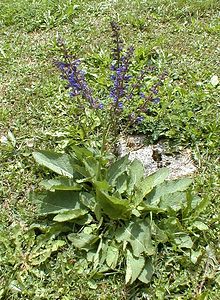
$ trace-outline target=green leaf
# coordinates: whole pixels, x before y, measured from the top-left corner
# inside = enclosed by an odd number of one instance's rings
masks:
[[[109,268],[115,269],[114,268],[116,267],[118,260],[119,255],[119,251],[117,247],[110,245],[109,247],[108,245],[107,251],[106,262]]]
[[[159,203],[161,199],[160,198],[168,194],[172,194],[176,192],[185,191],[193,181],[191,178],[181,178],[183,179],[174,180],[165,182],[156,187],[147,195],[146,199],[146,203],[148,204],[155,205],[159,204]],[[172,197],[173,197],[173,195],[169,196]]]
[[[135,222],[131,221],[130,222],[126,222],[124,226],[116,230],[115,237],[118,243],[119,242],[125,242],[123,241],[129,242],[132,248],[134,256],[138,257],[143,253],[147,254],[148,255],[153,255],[155,251],[153,245],[152,246],[151,233],[150,228],[147,222],[143,220],[136,220]]]
[[[193,247],[193,243],[190,237],[191,236],[189,236],[185,234],[182,234],[180,235],[175,238],[174,237],[174,241],[179,248],[187,248],[191,249]]]
[[[95,220],[93,218],[90,214],[86,213],[88,214],[84,215],[83,216],[78,218],[74,220],[74,224],[75,223],[79,225],[85,225],[89,224]]]
[[[102,180],[104,181],[93,181],[94,186],[100,190],[103,191],[111,191],[112,188],[111,187],[109,184],[106,180]]]
[[[92,245],[98,241],[99,237],[93,234],[88,234],[81,232],[83,233],[72,233],[68,235],[68,238],[76,248],[88,250]]]
[[[200,257],[201,257],[203,253],[201,249],[200,249],[197,251],[191,250],[191,254],[190,258],[193,264],[196,264],[199,258]]]
[[[119,159],[111,165],[107,172],[107,181],[108,181],[110,185],[115,186],[116,182],[116,179],[127,170],[129,164],[128,155],[125,156]]]
[[[157,214],[158,213],[165,212],[166,210],[162,208],[157,207],[157,206],[145,204],[146,203],[141,203],[140,206],[137,207],[138,210],[142,212],[142,211],[146,211],[153,212]]]
[[[143,178],[144,174],[144,169],[143,164],[138,160],[136,159],[132,161],[129,167],[129,181],[128,185],[127,194],[130,195],[133,193],[136,186],[140,181]]]
[[[171,235],[172,237],[174,233],[181,232],[184,230],[182,225],[179,219],[175,217],[169,217],[167,218],[162,219],[160,223],[159,224],[161,229],[163,229],[166,233]]]
[[[204,211],[206,207],[210,202],[210,198],[206,196],[205,195],[202,199],[199,197],[194,197],[192,201],[192,206],[194,210],[194,212],[190,215],[195,218],[199,216],[201,213],[202,212]]]
[[[97,193],[97,200],[100,205],[100,206],[104,213],[108,215],[111,219],[126,219],[130,216],[131,212],[128,201],[123,199],[120,199],[114,196],[112,196],[104,192],[100,191],[98,192]]]
[[[153,187],[154,187],[164,182],[167,178],[169,174],[169,169],[167,168],[160,168],[160,169],[151,175],[147,177],[149,184]]]
[[[61,178],[46,180],[43,181],[39,184],[42,186],[46,189],[49,190],[81,190],[82,188],[82,186],[74,181],[70,179],[65,177],[61,177]]]
[[[93,270],[94,270],[98,267],[100,260],[101,252],[103,245],[103,240],[104,239],[100,238],[99,244],[96,252],[94,256],[93,263]]]
[[[175,211],[177,211],[183,208],[184,204],[186,204],[187,199],[186,198],[186,193],[182,192],[175,192],[177,193],[165,194],[167,195],[162,195],[160,199],[159,207],[163,209],[171,208],[172,209]]]
[[[120,194],[124,193],[127,189],[127,181],[128,177],[127,174],[123,174],[117,178],[116,181],[116,191]]]
[[[126,258],[126,276],[125,278],[126,284],[128,283],[132,284],[138,277],[141,273],[145,265],[145,261],[144,257],[140,256],[141,257],[134,257],[129,249],[127,249]]]
[[[154,236],[154,239],[156,243],[166,243],[168,241],[168,237],[165,231],[160,229],[153,220],[151,223],[151,226],[152,236]]]
[[[93,153],[91,151],[84,147],[80,147],[76,145],[72,145],[71,147],[73,151],[75,156],[76,156],[76,158],[82,162],[83,162],[84,159],[89,157],[93,157]]]
[[[72,220],[80,217],[85,215],[85,214],[89,212],[87,210],[79,209],[73,209],[75,210],[70,210],[62,212],[57,215],[53,218],[54,221],[61,222],[71,221]]]
[[[169,170],[166,168],[161,168],[160,170],[142,180],[137,188],[137,192],[135,193],[133,203],[134,201],[135,205],[139,205],[146,196],[146,195],[150,193],[154,187],[162,183],[166,179],[169,174]]]
[[[208,230],[209,228],[207,225],[200,221],[195,221],[192,225],[192,227],[196,227],[198,229],[202,231]]]
[[[97,160],[95,158],[91,157],[86,157],[88,158],[84,158],[82,161],[84,165],[87,172],[88,172],[89,176],[94,177],[95,177],[98,172],[99,164]]]
[[[102,212],[101,207],[99,203],[96,203],[93,209],[95,216],[98,221],[101,221],[102,219]]]
[[[96,200],[94,196],[94,195],[91,194],[87,192],[81,192],[80,195],[80,201],[83,205],[87,207],[92,211],[93,211],[96,204]]]
[[[89,181],[89,178],[91,178],[89,173],[85,168],[85,167],[74,162],[73,161],[72,166],[73,170],[78,173],[84,177],[86,177],[86,179],[81,179],[83,178],[78,179],[77,182],[81,183],[79,182]]]
[[[151,259],[147,259],[147,260],[143,269],[143,270],[138,278],[140,281],[146,284],[148,284],[151,280],[152,276],[154,272],[153,264],[152,263]]]
[[[66,154],[57,153],[50,151],[38,151],[40,152],[35,152],[34,151],[33,156],[37,163],[46,167],[60,175],[67,176],[65,177],[73,178],[73,174],[74,172],[71,161],[70,157]]]
[[[58,191],[54,192],[46,191],[48,192],[36,193],[32,194],[31,196],[31,200],[38,204],[40,206],[39,209],[39,213],[43,215],[46,214],[56,214],[61,212],[62,211],[74,209],[81,209],[86,208],[80,203],[79,198],[79,192],[75,191]]]

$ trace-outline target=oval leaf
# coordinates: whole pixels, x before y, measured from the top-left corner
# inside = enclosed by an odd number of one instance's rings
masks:
[[[150,282],[153,274],[154,272],[154,270],[151,259],[147,259],[146,263],[139,277],[137,278],[141,281],[146,284]]]
[[[70,221],[74,219],[78,218],[86,214],[87,212],[86,210],[80,209],[73,209],[75,210],[70,210],[62,212],[57,215],[53,218],[54,221],[61,222]]]
[[[142,271],[144,267],[145,263],[145,261],[144,257],[140,256],[141,257],[134,257],[131,251],[129,250],[127,250],[126,261],[126,276],[125,278],[126,284],[128,283],[132,284],[138,277]]]
[[[31,200],[38,204],[39,206],[39,210],[40,214],[44,215],[45,214],[56,214],[61,212],[61,211],[73,209],[81,209],[86,208],[80,203],[79,198],[79,192],[77,191],[57,191],[53,192],[47,191],[48,192],[40,193],[35,193],[31,195]]]
[[[118,248],[115,247],[110,245],[109,247],[108,245],[106,260],[106,264],[107,262],[108,267],[114,269],[116,267],[118,260],[119,252]]]
[[[148,224],[144,221],[143,220],[139,220],[135,222],[128,222],[122,227],[117,229],[115,235],[116,240],[119,242],[125,242],[123,241],[129,242],[132,248],[134,256],[138,257],[143,253],[150,255],[154,255],[154,248],[152,244],[150,228]]]
[[[68,178],[64,177],[60,178],[47,180],[42,181],[40,184],[42,186],[46,189],[49,190],[81,190],[82,186],[74,181]]]
[[[72,233],[68,235],[68,238],[76,248],[85,249],[87,249],[91,247],[99,238],[98,236],[92,234],[80,233]]]
[[[50,151],[38,151],[40,152],[35,152],[34,151],[33,156],[37,163],[46,167],[60,175],[66,176],[70,178],[73,178],[73,169],[71,163],[70,157],[66,154],[57,153]]]

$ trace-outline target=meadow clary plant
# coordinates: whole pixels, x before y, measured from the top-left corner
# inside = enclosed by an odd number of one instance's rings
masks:
[[[86,75],[80,68],[80,60],[72,59],[63,46],[66,62],[57,64],[61,71],[64,79],[68,81],[71,96],[77,98],[76,105],[82,110],[90,109],[100,115],[100,120],[103,127],[103,138],[101,148],[72,145],[70,153],[59,153],[51,151],[40,151],[32,153],[36,162],[53,172],[51,178],[40,182],[45,191],[36,192],[32,195],[39,207],[39,214],[54,219],[50,226],[56,228],[57,235],[67,233],[67,238],[64,242],[58,238],[57,244],[63,246],[65,242],[71,243],[80,258],[77,263],[80,270],[92,277],[96,275],[104,275],[110,272],[121,272],[124,267],[125,282],[130,285],[136,281],[148,284],[151,280],[157,265],[157,259],[161,252],[161,248],[169,245],[178,251],[193,251],[195,236],[191,234],[190,226],[197,216],[199,209],[205,202],[192,194],[189,188],[192,182],[192,178],[185,178],[171,181],[167,181],[169,173],[168,169],[162,168],[146,178],[143,164],[137,160],[130,161],[128,155],[114,160],[110,159],[105,147],[116,138],[119,132],[123,113],[130,105],[137,101],[137,107],[130,117],[129,122],[141,122],[150,102],[156,104],[160,102],[159,91],[166,74],[159,75],[151,85],[151,81],[146,84],[145,80],[156,69],[150,66],[140,72],[137,77],[133,76],[131,66],[133,62],[133,46],[124,51],[119,32],[119,27],[116,23],[112,22],[114,48],[112,50],[111,79],[112,83],[109,93],[108,100],[103,103],[95,97],[86,80]]]
[[[86,78],[86,74],[80,67],[80,59],[74,59],[68,52],[63,41],[59,40],[59,45],[64,56],[65,62],[55,62],[62,73],[62,78],[68,82],[67,88],[70,88],[70,97],[77,97],[78,107],[82,113],[86,109],[95,109],[102,125],[103,133],[103,139],[102,144],[103,150],[110,141],[113,146],[111,147],[114,151],[114,144],[120,132],[124,129],[135,124],[143,121],[144,117],[148,112],[149,103],[159,104],[160,100],[159,94],[159,87],[163,85],[163,82],[167,75],[165,72],[158,76],[153,75],[157,71],[155,66],[147,66],[135,76],[132,73],[132,65],[134,62],[134,49],[133,45],[125,49],[120,34],[120,26],[115,22],[111,22],[113,46],[111,53],[112,61],[110,66],[111,74],[110,76],[111,84],[108,97],[104,102],[96,98],[92,89],[87,82]],[[125,109],[126,111],[126,124],[122,123],[122,119],[125,120]],[[154,77],[153,84],[151,81],[149,86],[149,78],[151,79]]]

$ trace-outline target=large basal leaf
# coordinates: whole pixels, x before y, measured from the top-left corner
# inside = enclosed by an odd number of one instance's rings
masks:
[[[128,283],[132,284],[138,277],[141,273],[145,265],[145,260],[143,256],[138,257],[134,257],[132,253],[129,249],[127,249],[126,256],[126,274],[125,278],[126,284]]]
[[[161,197],[166,195],[168,194],[172,194],[176,192],[179,192],[184,191],[189,187],[193,180],[190,178],[181,178],[183,179],[174,180],[165,182],[160,185],[155,187],[147,196],[146,199],[146,203],[148,204],[155,205],[159,204],[160,200]],[[170,196],[173,197],[173,196],[174,195]]]
[[[128,155],[125,156],[119,159],[111,165],[107,172],[107,178],[106,178],[110,185],[115,186],[116,182],[116,179],[122,174],[126,171],[127,171],[129,164]]]
[[[135,193],[133,202],[134,202],[136,206],[140,204],[146,195],[150,193],[154,187],[155,187],[165,181],[169,174],[169,170],[166,168],[161,168],[160,170],[142,180],[138,185],[136,193]]]
[[[136,159],[132,161],[129,167],[129,181],[128,185],[127,194],[130,195],[134,192],[134,189],[141,180],[143,178],[144,174],[144,169],[143,164],[138,160]]]
[[[48,192],[36,193],[35,193],[31,195],[31,199],[39,205],[39,213],[43,215],[46,214],[56,214],[62,211],[74,209],[83,209],[85,208],[81,203],[79,200],[79,192],[77,191],[57,191],[53,192],[47,191]]]
[[[114,219],[128,219],[131,213],[131,209],[129,205],[128,201],[109,195],[107,193],[100,191],[98,192],[97,193],[97,200],[101,208],[105,214],[109,216],[109,218]]]
[[[151,185],[154,187],[162,183],[166,180],[169,175],[169,169],[167,168],[162,168],[160,169],[154,173],[149,176],[148,177],[149,182],[151,182]]]
[[[186,193],[184,192],[175,192],[177,193],[166,194],[161,196],[159,206],[160,208],[165,209],[171,208],[172,210],[177,211],[183,208],[184,205],[186,205]]]
[[[150,258],[149,257],[146,261],[145,265],[139,277],[137,278],[141,281],[146,284],[148,284],[151,280],[152,276],[154,272],[154,270],[152,262]]]
[[[127,192],[128,182],[128,175],[124,173],[125,174],[120,175],[116,180],[116,185],[115,183],[116,190],[119,194],[123,194],[126,190]]]
[[[73,220],[83,216],[88,213],[88,211],[84,209],[72,209],[74,210],[70,210],[62,212],[61,212],[52,219],[55,221],[60,222],[64,222]]]
[[[161,230],[156,224],[154,221],[151,221],[151,229],[152,235],[154,238],[154,240],[157,244],[162,243],[166,243],[168,241],[168,237],[165,231],[166,230]]]
[[[119,242],[129,242],[132,248],[134,256],[138,257],[143,253],[144,253],[148,255],[153,255],[155,251],[153,246],[152,244],[150,227],[145,220],[138,220],[127,222],[126,222],[124,226],[116,230],[115,237],[118,243]]]
[[[80,190],[82,189],[82,185],[76,183],[75,180],[69,179],[71,178],[62,177],[60,178],[59,178],[47,180],[42,181],[40,184],[42,186],[46,189],[49,190]]]
[[[86,157],[88,158],[84,158],[82,161],[84,165],[87,172],[88,172],[89,176],[94,177],[96,176],[98,172],[99,164],[98,160],[94,159],[96,158],[90,157]]]
[[[72,233],[68,235],[68,238],[76,248],[88,250],[92,245],[98,241],[99,237],[93,234],[88,234],[81,232],[83,233]]]
[[[108,267],[114,269],[116,267],[118,260],[119,255],[119,251],[117,247],[110,245],[109,245],[107,249],[106,260],[106,264],[107,262]]]
[[[79,174],[86,178],[90,178],[90,174],[89,173],[84,166],[80,165],[79,163],[73,162],[72,165],[73,170]],[[79,181],[83,180],[85,179],[80,178]]]
[[[34,151],[33,156],[37,163],[46,167],[60,175],[67,176],[65,177],[73,178],[74,171],[72,166],[71,159],[67,154],[56,153],[51,151],[38,151],[40,152],[35,152]]]

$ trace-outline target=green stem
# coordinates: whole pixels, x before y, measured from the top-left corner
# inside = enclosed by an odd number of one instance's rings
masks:
[[[111,126],[111,122],[109,122],[109,123],[106,127],[103,133],[103,135],[101,149],[98,165],[98,171],[96,176],[96,180],[101,180],[101,171],[102,157],[104,153],[106,144],[107,136],[108,136],[109,130]]]

